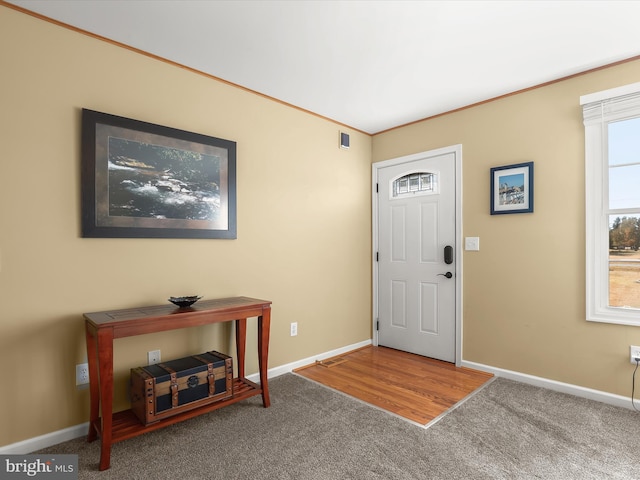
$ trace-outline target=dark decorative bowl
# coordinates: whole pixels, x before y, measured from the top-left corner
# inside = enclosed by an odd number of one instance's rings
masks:
[[[170,297],[169,300],[172,303],[181,308],[185,308],[190,306],[203,297],[199,296],[182,296],[180,297]]]

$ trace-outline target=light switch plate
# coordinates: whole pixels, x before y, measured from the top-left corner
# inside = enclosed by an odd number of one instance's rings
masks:
[[[465,237],[465,250],[470,251],[479,251],[479,237]]]

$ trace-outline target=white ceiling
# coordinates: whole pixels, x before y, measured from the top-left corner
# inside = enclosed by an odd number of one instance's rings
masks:
[[[370,134],[640,54],[640,1],[506,1],[390,1],[232,0],[7,0],[12,3],[45,16],[159,56],[269,96]]]

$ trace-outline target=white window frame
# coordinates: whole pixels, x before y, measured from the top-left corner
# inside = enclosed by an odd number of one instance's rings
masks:
[[[607,127],[610,122],[640,117],[640,82],[579,97],[582,108],[585,130],[585,194],[586,248],[586,318],[590,321],[640,326],[640,309],[609,307],[609,219],[608,200],[609,196]]]

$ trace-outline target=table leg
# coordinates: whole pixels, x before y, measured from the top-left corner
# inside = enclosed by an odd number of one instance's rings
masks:
[[[236,347],[237,351],[238,373],[238,378],[245,378],[245,364],[246,342],[246,318],[242,319],[236,319]]]
[[[89,429],[87,437],[88,442],[94,441],[97,437],[97,433],[96,426],[99,420],[100,413],[99,412],[100,401],[99,394],[100,389],[99,384],[97,357],[96,333],[91,331],[88,324],[85,328],[88,365],[89,370],[90,388],[90,414]]]
[[[108,469],[110,465],[110,457],[112,441],[113,405],[113,329],[101,329],[98,333],[98,361],[100,392],[101,415],[102,419],[101,438],[101,453],[99,469],[104,470]]]
[[[258,354],[260,378],[262,392],[263,406],[266,408],[270,406],[270,400],[268,386],[268,356],[270,329],[270,307],[265,307],[263,310],[263,315],[258,318]]]

